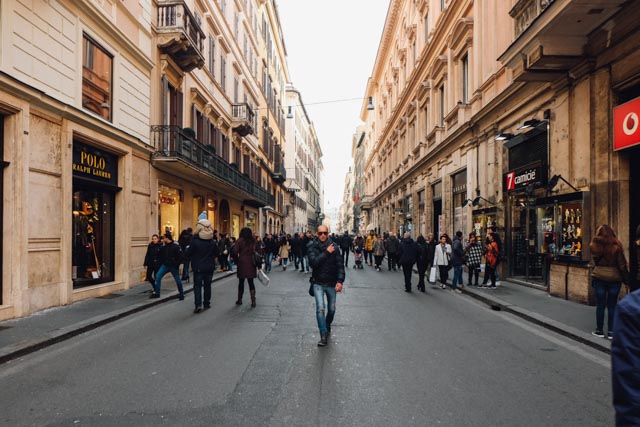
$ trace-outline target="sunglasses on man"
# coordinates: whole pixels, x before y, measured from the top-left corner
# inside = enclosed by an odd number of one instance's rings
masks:
[[[320,236],[321,235],[327,235],[330,233],[326,232],[322,232],[320,231],[316,233]]]

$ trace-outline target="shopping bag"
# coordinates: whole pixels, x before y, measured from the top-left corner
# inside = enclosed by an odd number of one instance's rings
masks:
[[[480,271],[483,273],[485,273],[485,264],[483,263],[481,264],[480,265]]]
[[[429,282],[434,283],[436,282],[436,279],[437,269],[434,265],[432,268],[431,266],[429,277]]]
[[[270,279],[262,269],[261,268],[258,272],[258,279],[263,286],[268,287],[270,283]]]

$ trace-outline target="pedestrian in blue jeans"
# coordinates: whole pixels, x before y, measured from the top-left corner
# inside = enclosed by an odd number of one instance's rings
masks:
[[[608,318],[607,339],[613,339],[615,309],[617,304],[621,283],[628,280],[627,263],[622,245],[612,228],[606,224],[598,227],[596,234],[590,243],[590,247],[593,258],[592,284],[596,292],[596,329],[591,333],[595,336],[604,337],[604,313],[606,307]]]
[[[312,274],[311,281],[316,304],[316,318],[320,334],[320,340],[317,346],[326,346],[328,342],[328,336],[331,332],[331,326],[336,312],[336,293],[342,291],[345,275],[343,261],[338,245],[329,239],[327,226],[322,225],[317,228],[317,239],[310,243],[308,249],[308,258],[312,268]]]
[[[195,306],[194,313],[198,313],[210,308],[212,294],[211,289],[211,283],[215,268],[215,260],[218,255],[218,247],[216,243],[213,239],[213,232],[210,226],[210,222],[206,219],[199,222],[194,235],[186,249],[185,254],[191,261],[194,279],[194,302]],[[204,300],[202,296],[204,290]]]
[[[165,233],[164,238],[164,244],[160,250],[160,259],[161,265],[156,275],[156,279],[154,292],[149,298],[159,298],[162,278],[167,272],[170,272],[174,278],[179,292],[179,299],[184,301],[184,293],[182,283],[180,277],[179,267],[184,258],[182,250],[178,244],[173,239],[171,233]]]
[[[462,231],[456,231],[454,239],[452,243],[451,263],[454,269],[454,273],[451,288],[458,293],[462,292],[457,288],[458,282],[462,288],[463,286],[463,274],[464,252],[464,248],[462,242]]]

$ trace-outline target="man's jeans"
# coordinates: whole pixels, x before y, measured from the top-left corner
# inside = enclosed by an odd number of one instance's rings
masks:
[[[211,291],[212,273],[206,273],[194,272],[194,297],[195,307],[203,307],[202,292],[203,287],[204,289],[204,307],[210,307],[211,299]]]
[[[310,270],[309,262],[308,257],[307,255],[301,255],[301,260],[300,258],[301,266],[300,271],[304,271],[309,272]]]
[[[604,312],[606,306],[608,321],[608,332],[612,333],[614,330],[614,316],[620,290],[621,286],[621,282],[609,282],[597,279],[592,279],[592,283],[595,288],[596,294],[596,312],[597,330],[603,331],[604,321]]]
[[[453,290],[457,289],[457,284],[463,285],[463,268],[462,264],[460,265],[454,265],[453,269],[454,269],[452,284],[451,286]]]
[[[327,327],[330,327],[335,314],[336,304],[336,289],[331,286],[323,286],[318,284],[314,284],[313,287],[316,305],[316,314],[318,327],[321,334],[327,333]],[[327,297],[326,304],[324,297],[325,293]]]
[[[180,277],[179,268],[177,267],[171,267],[163,264],[158,271],[156,277],[155,290],[155,294],[160,295],[161,283],[163,276],[168,272],[170,272],[176,282],[177,286],[180,296],[184,296],[184,292],[182,284]]]
[[[272,252],[266,252],[265,255],[265,270],[266,272],[270,272],[271,270],[271,266],[272,262],[273,254]]]

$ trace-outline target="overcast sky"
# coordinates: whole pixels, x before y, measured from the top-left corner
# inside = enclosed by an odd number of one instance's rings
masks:
[[[357,126],[361,123],[359,115],[363,99],[346,102],[334,102],[312,105],[319,102],[364,97],[367,81],[372,71],[388,7],[390,0],[277,0],[287,53],[291,82],[300,91],[308,113],[314,124],[323,151],[325,203],[324,209],[338,207],[342,201],[345,174],[352,163],[351,152],[352,137]]]

